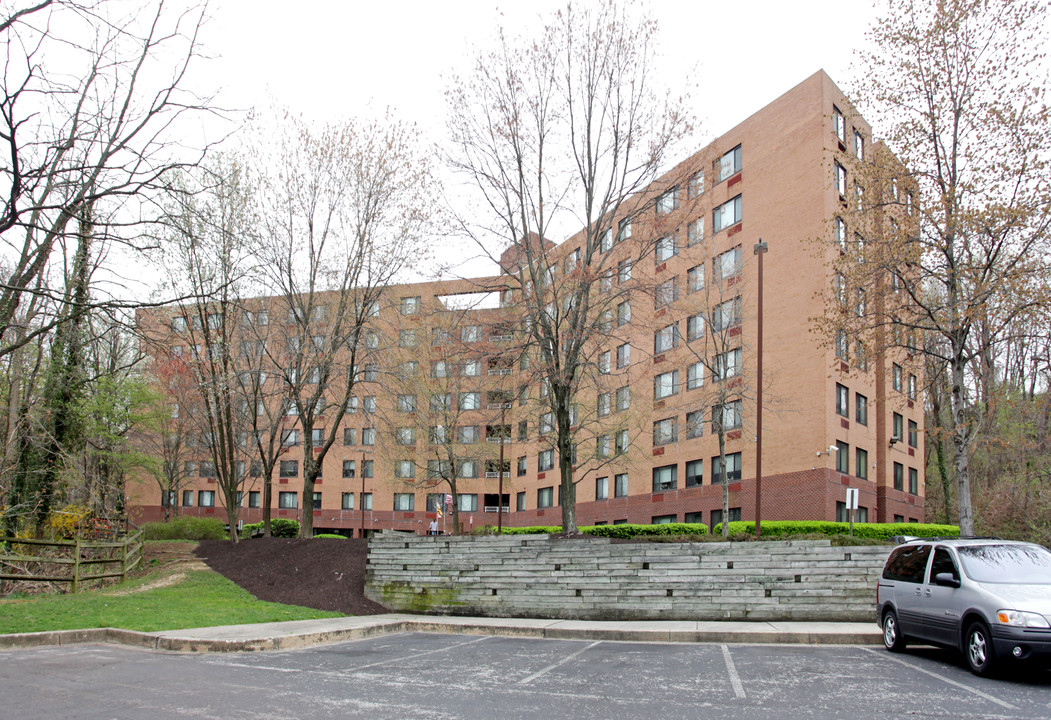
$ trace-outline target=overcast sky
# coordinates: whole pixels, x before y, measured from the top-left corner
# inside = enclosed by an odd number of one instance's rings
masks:
[[[381,3],[300,0],[295,4],[270,0],[216,0],[204,41],[219,57],[208,65],[208,74],[221,85],[224,105],[243,108],[267,103],[269,98],[318,118],[340,117],[388,107],[432,133],[442,132],[444,110],[443,91],[451,74],[469,67],[472,56],[493,39],[497,25],[529,31],[566,4],[562,1],[502,2],[498,0],[391,0]],[[845,86],[854,48],[860,45],[876,13],[869,0],[741,0],[731,2],[650,0],[648,4],[659,23],[662,67],[672,85],[691,79],[695,85],[694,109],[708,138],[722,133],[822,67],[840,84]]]
[[[498,26],[532,37],[566,0],[507,2],[500,0],[391,0],[381,3],[300,0],[295,4],[270,0],[213,0],[212,19],[202,37],[214,59],[204,64],[204,82],[220,87],[219,102],[223,107],[245,109],[277,103],[319,120],[380,113],[389,106],[399,118],[417,123],[430,142],[440,141],[444,132],[444,91],[453,75],[467,71],[478,52],[492,44]],[[861,46],[877,12],[868,0],[739,0],[732,2],[650,0],[646,5],[659,24],[660,74],[671,90],[690,83],[693,110],[699,122],[693,149],[697,150],[821,68],[846,90],[855,47]],[[495,271],[490,263],[472,262],[453,273],[471,276]],[[474,252],[449,249],[458,256]]]

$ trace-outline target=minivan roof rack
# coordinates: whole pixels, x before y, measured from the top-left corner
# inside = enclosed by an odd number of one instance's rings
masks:
[[[899,536],[901,544],[912,542],[927,541],[934,541],[932,542],[955,540],[984,540],[1001,541],[1004,539],[997,536],[940,536],[926,537],[904,536]]]

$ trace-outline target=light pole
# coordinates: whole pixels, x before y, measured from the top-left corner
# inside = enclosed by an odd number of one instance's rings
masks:
[[[754,246],[754,254],[758,256],[757,331],[757,376],[756,395],[757,399],[756,420],[756,480],[755,503],[755,535],[758,540],[761,536],[761,507],[762,485],[762,426],[763,392],[762,388],[763,376],[762,372],[763,364],[763,258],[768,249],[768,245],[761,238]]]
[[[360,508],[360,535],[361,539],[365,539],[365,467],[366,450],[361,450],[362,460],[360,469],[361,479],[361,492],[359,500]]]

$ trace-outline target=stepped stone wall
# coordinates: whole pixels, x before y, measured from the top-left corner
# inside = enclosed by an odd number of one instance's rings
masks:
[[[614,542],[605,538],[566,539],[544,536],[483,536],[433,537],[386,533],[370,539],[365,594],[393,611],[435,614],[601,620],[761,620],[874,621],[876,583],[890,546],[831,547],[828,541],[819,540],[742,543],[654,543]]]

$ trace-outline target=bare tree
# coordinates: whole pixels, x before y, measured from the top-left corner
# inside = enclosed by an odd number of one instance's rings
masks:
[[[318,128],[288,114],[280,120],[277,140],[256,155],[256,166],[262,181],[262,214],[265,236],[258,248],[270,284],[276,291],[275,311],[284,316],[274,319],[285,324],[285,342],[268,350],[283,370],[290,408],[296,415],[303,435],[303,520],[300,531],[305,538],[313,534],[312,500],[316,478],[335,440],[359,380],[365,379],[374,358],[364,341],[367,326],[378,321],[386,287],[424,255],[424,242],[434,220],[433,184],[428,161],[419,148],[415,130],[387,118],[371,122],[348,121]]]
[[[449,92],[452,166],[460,172],[491,220],[485,225],[463,224],[483,248],[495,239],[507,250],[500,259],[518,305],[528,318],[525,333],[535,353],[532,372],[545,384],[547,404],[554,420],[553,436],[560,476],[563,534],[576,533],[573,452],[575,430],[569,413],[601,349],[593,340],[605,317],[625,296],[628,286],[617,284],[618,292],[598,292],[599,279],[612,275],[619,262],[631,262],[630,254],[647,255],[640,242],[625,243],[621,252],[609,252],[617,240],[625,239],[644,211],[653,212],[655,195],[663,193],[666,203],[675,203],[675,178],[654,185],[669,152],[691,127],[677,100],[657,93],[651,63],[655,54],[656,22],[606,2],[585,10],[569,4],[537,38],[510,39],[501,30],[498,49],[480,56],[473,75],[458,79]],[[556,262],[550,237],[567,224],[585,229],[572,241],[580,245]]]
[[[65,259],[63,240],[71,223],[85,222],[89,209],[94,218],[107,218],[104,241],[122,236],[132,247],[140,244],[143,214],[130,203],[146,199],[163,185],[169,169],[199,160],[200,156],[173,142],[173,134],[183,117],[205,109],[207,101],[184,89],[188,69],[199,54],[198,34],[204,17],[205,5],[177,8],[160,0],[146,4],[109,0],[29,0],[6,7],[0,20],[3,68],[0,78],[0,137],[4,149],[0,161],[0,232],[4,249],[0,275],[0,358],[72,317],[63,306],[75,301],[60,287],[52,288],[55,256]],[[26,293],[50,296],[61,307],[29,327],[15,327]],[[89,300],[93,306],[123,304],[95,293]]]
[[[236,158],[218,158],[196,176],[183,174],[171,199],[163,261],[170,274],[169,280],[175,296],[192,298],[172,315],[169,326],[144,328],[148,339],[185,360],[193,376],[200,407],[194,418],[210,455],[222,503],[226,510],[231,540],[236,543],[240,493],[249,470],[248,435],[256,409],[247,393],[244,373],[258,369],[265,350],[244,327],[246,278],[255,266],[249,238],[255,223],[243,166]]]
[[[890,4],[870,35],[875,47],[862,55],[861,95],[903,166],[879,156],[857,168],[865,184],[863,248],[844,253],[843,273],[868,295],[866,325],[886,332],[885,344],[931,354],[948,368],[951,436],[959,522],[962,534],[974,534],[969,463],[977,433],[976,397],[969,381],[969,364],[976,359],[995,357],[1014,332],[1014,321],[1049,303],[1045,280],[1050,268],[1046,247],[1051,201],[1046,181],[1049,160],[1046,150],[1051,133],[1041,66],[1046,4],[1029,0],[954,0],[936,3],[912,1]],[[934,335],[936,342],[919,342],[918,334]]]

